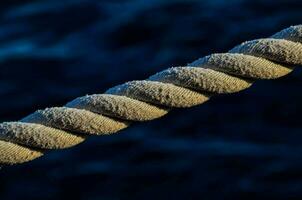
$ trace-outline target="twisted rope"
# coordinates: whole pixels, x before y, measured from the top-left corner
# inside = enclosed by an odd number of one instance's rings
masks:
[[[275,79],[286,75],[292,71],[295,66],[302,65],[302,25],[290,27],[277,33],[269,38],[250,41],[242,43],[226,53],[209,55],[183,67],[169,68],[141,81],[133,81],[111,88],[103,94],[88,95],[76,99],[61,107],[48,108],[44,110],[39,110],[17,122],[6,122],[0,124],[0,164],[15,164],[30,161],[43,155],[46,150],[69,148],[82,142],[90,135],[104,135],[114,133],[129,126],[131,122],[152,120],[166,115],[171,108],[179,108],[190,107],[201,104],[208,100],[212,95],[238,92],[250,87],[256,79]]]

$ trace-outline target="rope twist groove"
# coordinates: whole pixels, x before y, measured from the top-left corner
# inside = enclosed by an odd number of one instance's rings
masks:
[[[183,67],[173,67],[160,72],[143,81],[133,81],[113,87],[102,94],[97,94],[80,97],[68,103],[63,107],[56,107],[39,110],[17,122],[6,122],[0,124],[0,164],[12,165],[33,160],[43,155],[46,150],[69,148],[82,142],[90,135],[103,135],[115,133],[129,126],[131,122],[141,122],[159,118],[167,114],[170,109],[190,107],[204,103],[213,95],[239,92],[250,87],[256,79],[275,79],[287,75],[297,66],[302,65],[302,25],[296,25],[283,30],[268,38],[255,40],[242,43],[226,53],[213,54],[197,60]]]

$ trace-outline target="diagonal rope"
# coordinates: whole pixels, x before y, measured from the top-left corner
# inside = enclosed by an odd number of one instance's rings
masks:
[[[133,81],[111,88],[103,94],[97,94],[80,97],[70,102],[63,107],[48,108],[44,110],[39,110],[17,122],[6,122],[0,124],[0,164],[15,164],[30,161],[43,155],[46,150],[69,148],[82,142],[90,135],[103,135],[115,133],[129,126],[131,122],[136,121],[140,122],[159,118],[165,115],[173,108],[179,108],[190,107],[201,104],[208,100],[212,95],[238,92],[248,88],[258,79],[275,79],[286,75],[292,71],[295,66],[302,65],[302,25],[296,25],[281,31],[269,38],[245,42],[235,47],[227,53],[213,54],[195,61],[187,66],[170,68],[160,72],[143,81]]]

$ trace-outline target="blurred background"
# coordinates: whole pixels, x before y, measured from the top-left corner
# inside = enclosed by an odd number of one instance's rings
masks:
[[[274,81],[258,81],[250,89],[236,94],[216,96],[203,105],[188,109],[174,110],[164,118],[142,124],[138,123],[114,135],[102,137],[91,137],[81,145],[67,150],[49,152],[45,157],[19,166],[5,167],[0,170],[0,200],[17,199],[89,199],[242,199],[302,199],[302,126],[301,122],[302,104],[302,81],[301,68],[297,68],[291,75]],[[103,92],[108,88],[126,81],[144,79],[153,74],[168,67],[184,65],[200,57],[216,52],[225,52],[243,41],[269,36],[286,27],[302,23],[302,1],[295,0],[141,0],[41,0],[3,0],[0,5],[0,122],[17,120],[38,109],[54,106],[61,106],[78,96]]]

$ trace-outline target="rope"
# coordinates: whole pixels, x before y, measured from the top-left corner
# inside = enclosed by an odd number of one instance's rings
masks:
[[[245,42],[235,47],[227,53],[209,55],[183,67],[173,67],[160,72],[143,81],[133,81],[111,88],[103,94],[97,94],[80,97],[68,103],[63,107],[56,107],[39,110],[17,122],[6,122],[0,124],[0,164],[9,165],[30,161],[41,156],[48,150],[69,148],[82,142],[90,135],[105,135],[117,132],[129,126],[131,122],[139,122],[151,120],[164,116],[173,108],[181,108],[190,107],[204,103],[213,95],[217,94],[234,93],[249,88],[256,79],[275,79],[286,75],[292,71],[295,66],[302,65],[302,25],[290,27],[277,33],[269,38]]]

